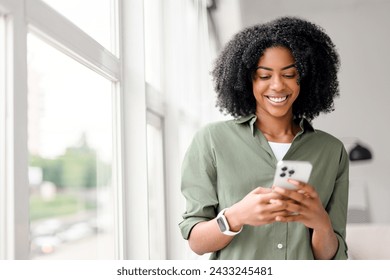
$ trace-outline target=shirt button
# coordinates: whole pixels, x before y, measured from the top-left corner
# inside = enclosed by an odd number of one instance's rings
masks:
[[[278,245],[277,243],[277,248],[280,249],[284,248],[283,247],[283,244],[279,243]]]

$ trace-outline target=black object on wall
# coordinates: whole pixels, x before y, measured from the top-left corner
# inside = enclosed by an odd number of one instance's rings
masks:
[[[358,143],[356,143],[354,147],[349,151],[349,157],[350,161],[359,161],[368,160],[372,159],[372,155],[371,151],[367,148]]]

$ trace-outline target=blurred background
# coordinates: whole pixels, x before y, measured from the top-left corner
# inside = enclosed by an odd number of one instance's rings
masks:
[[[210,72],[214,59],[232,36],[243,28],[287,15],[302,17],[321,25],[334,41],[341,58],[340,95],[335,104],[336,111],[314,119],[314,126],[341,139],[350,153],[350,194],[347,238],[351,259],[390,259],[390,189],[387,177],[390,149],[387,144],[390,96],[388,82],[390,59],[389,13],[390,2],[385,0],[347,0],[343,1],[297,0],[88,0],[0,0],[0,184],[0,259],[200,259],[188,247],[187,242],[182,239],[178,226],[186,204],[180,192],[180,167],[183,156],[195,132],[206,123],[227,119],[215,106],[215,98]]]

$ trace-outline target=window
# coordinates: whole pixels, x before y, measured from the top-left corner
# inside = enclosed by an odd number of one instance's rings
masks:
[[[74,60],[42,41],[33,34],[28,35],[28,139],[29,155],[31,258],[84,259],[115,258],[115,232],[114,201],[112,179],[113,138],[112,117],[112,82]]]
[[[200,76],[209,78],[208,71],[199,70],[207,59],[202,53],[207,49],[205,11],[205,0],[175,0],[171,1],[133,0],[62,1],[58,0],[0,0],[0,51],[0,259],[179,259],[187,257],[186,243],[181,237],[177,227],[184,204],[180,191],[180,167],[184,143],[208,114],[200,107],[208,90]]]
[[[162,5],[161,1],[157,0],[145,0],[144,3],[145,31],[145,80],[151,87],[155,89],[161,93],[162,87],[163,70],[162,66],[163,50],[163,32],[162,9]]]
[[[146,0],[144,3],[145,33],[145,78],[147,113],[146,117],[147,141],[147,167],[148,203],[149,259],[166,259],[167,255],[166,248],[166,221],[165,190],[165,180],[164,123],[163,119],[164,113],[164,107],[163,103],[164,97],[162,78],[163,78],[162,63],[163,65],[162,30],[162,5],[161,1]]]
[[[200,0],[176,0],[172,1],[152,0],[144,0],[145,69],[147,118],[148,158],[149,234],[150,258],[159,258],[164,249],[160,244],[154,242],[159,236],[152,231],[159,230],[159,235],[166,228],[166,235],[159,240],[166,240],[166,259],[178,259],[199,258],[189,250],[187,243],[183,239],[177,226],[181,219],[181,215],[185,208],[185,202],[180,192],[180,168],[184,154],[194,133],[204,121],[212,119],[211,113],[214,109],[213,96],[211,92],[209,70],[210,63],[208,53],[209,46],[207,28],[207,16],[206,1]],[[155,195],[160,201],[153,204],[151,195]],[[157,176],[153,174],[162,174],[165,176]],[[162,145],[163,151],[158,151]],[[165,227],[161,221],[165,220]]]

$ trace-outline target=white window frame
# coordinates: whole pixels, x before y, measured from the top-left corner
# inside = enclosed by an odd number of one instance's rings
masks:
[[[158,259],[163,260],[167,258],[167,238],[166,207],[165,203],[166,201],[165,160],[166,162],[165,153],[165,142],[164,119],[162,115],[153,111],[148,108],[147,113],[147,124],[151,126],[155,129],[161,132],[160,147],[154,150],[158,152],[161,147],[161,155],[156,155],[157,157],[147,164],[152,165],[156,163],[155,160],[157,160],[157,164],[161,164],[161,169],[157,170],[157,174],[148,174],[148,208],[149,214],[148,218],[149,222],[149,259],[155,260]],[[148,151],[149,154],[152,151]]]
[[[29,231],[28,222],[28,193],[25,189],[28,184],[27,175],[27,100],[26,96],[27,86],[26,63],[26,26],[23,22],[24,18],[22,1],[5,0],[7,1],[1,1],[0,7],[1,11],[5,17],[6,47],[5,74],[5,81],[6,85],[5,90],[2,94],[5,101],[5,116],[2,125],[4,136],[3,147],[2,148],[5,152],[2,159],[2,175],[4,178],[1,182],[2,202],[1,209],[2,215],[1,228],[3,236],[0,257],[6,259],[24,259],[28,257],[29,251],[28,235]]]
[[[6,112],[6,102],[5,98],[6,88],[6,63],[5,61],[7,56],[6,53],[6,45],[5,47],[6,40],[0,42],[0,132],[5,132]],[[1,187],[6,186],[6,165],[5,156],[0,156],[0,201],[0,205],[4,205],[6,201],[6,194],[5,190],[2,190]],[[6,20],[0,12],[0,38],[5,37],[6,31]],[[5,133],[0,133],[0,155],[6,155]],[[5,211],[0,210],[0,232],[5,232],[5,228],[6,220]],[[4,248],[7,243],[6,234],[0,234],[0,248]],[[2,259],[5,252],[0,252],[0,259]]]

